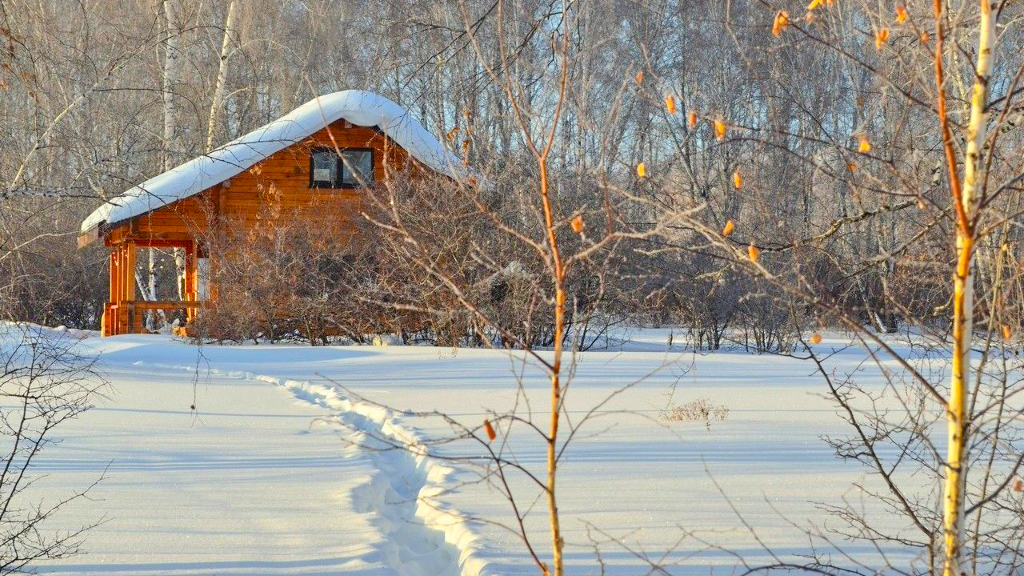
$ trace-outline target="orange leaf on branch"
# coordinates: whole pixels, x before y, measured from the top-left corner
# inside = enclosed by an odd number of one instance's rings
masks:
[[[670,95],[665,95],[665,102],[668,113],[673,114],[677,111],[675,99],[674,96]]]
[[[880,50],[885,43],[889,37],[890,33],[888,28],[883,28],[875,32],[875,42],[876,48]]]
[[[786,10],[779,10],[776,15],[773,21],[772,31],[772,35],[776,37],[780,36],[785,27],[790,26],[790,21],[788,13]]]
[[[725,224],[721,234],[724,236],[729,236],[733,231],[735,227],[734,221],[730,218]]]
[[[718,140],[724,139],[726,132],[726,125],[724,121],[720,120],[714,120],[714,129],[715,135]]]
[[[752,241],[748,247],[748,255],[751,261],[756,263],[759,259],[760,255],[760,250]]]
[[[646,176],[646,168],[644,162],[640,161],[636,167],[636,172],[638,177],[642,178]]]
[[[866,135],[862,134],[859,137],[859,151],[864,153],[871,152],[872,146],[868,139]]]
[[[578,234],[582,232],[584,228],[584,221],[582,215],[578,215],[571,220],[570,224],[573,231]]]
[[[906,21],[908,17],[908,13],[905,6],[902,4],[897,4],[895,8],[896,16],[896,20],[898,23],[902,23]]]
[[[735,189],[741,189],[743,185],[743,179],[738,169],[733,174],[732,181],[733,179],[733,184]]]
[[[493,441],[496,437],[496,432],[489,420],[485,418],[484,425],[485,431],[489,439],[489,440]]]
[[[697,115],[697,111],[692,110],[688,113],[687,122],[689,127],[692,128],[696,126],[698,118]]]

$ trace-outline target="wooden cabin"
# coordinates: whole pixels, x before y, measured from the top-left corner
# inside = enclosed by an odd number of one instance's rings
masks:
[[[319,97],[283,117],[221,147],[144,182],[102,205],[81,223],[80,248],[100,240],[109,248],[109,297],[103,310],[102,331],[103,336],[146,332],[143,319],[149,311],[184,311],[191,325],[207,300],[215,297],[203,278],[208,258],[215,258],[201,240],[215,226],[265,226],[268,197],[273,197],[274,206],[287,208],[276,217],[303,218],[303,214],[331,207],[331,221],[340,227],[350,226],[367,194],[372,194],[374,186],[410,163],[454,177],[464,176],[462,162],[397,104],[383,97],[364,91],[345,91]],[[177,248],[184,252],[184,300],[142,300],[136,287],[137,250],[151,247]]]

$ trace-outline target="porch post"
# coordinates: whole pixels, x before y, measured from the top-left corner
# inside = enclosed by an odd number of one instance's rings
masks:
[[[134,304],[136,299],[135,277],[136,257],[136,246],[135,242],[129,241],[124,242],[124,269],[122,273],[123,289],[123,296],[126,303],[126,317],[127,322],[126,331],[132,333],[138,333],[142,332],[142,320],[141,315],[137,314]]]
[[[193,240],[186,245],[185,250],[185,300],[188,302],[196,302],[198,299],[198,280],[197,257],[197,242]],[[187,321],[190,325],[195,321],[197,310],[194,308],[186,308],[186,315]]]
[[[115,335],[116,317],[116,312],[112,309],[112,305],[117,301],[117,285],[119,270],[118,262],[119,252],[119,247],[115,247],[110,252],[108,259],[108,300],[104,307],[101,319],[101,335],[106,336]]]

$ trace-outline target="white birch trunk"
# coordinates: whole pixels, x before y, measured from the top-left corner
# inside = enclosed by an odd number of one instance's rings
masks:
[[[205,150],[207,152],[212,151],[218,114],[222,105],[227,68],[227,63],[230,54],[231,38],[233,32],[236,0],[230,0],[225,20],[222,45],[220,54],[219,67],[209,113],[207,135]]]
[[[172,149],[176,131],[176,118],[174,102],[174,92],[180,66],[178,49],[180,36],[171,0],[162,0],[161,5],[164,20],[165,42],[162,95],[163,99],[162,170],[167,171],[172,167],[173,159]],[[156,298],[156,288],[155,251],[150,247],[149,252],[148,285],[147,296],[151,300]],[[180,279],[184,274],[184,258],[179,249],[174,250],[176,272],[178,279],[178,300],[184,299],[180,289]],[[149,329],[155,329],[156,315],[149,314],[147,320]]]
[[[964,535],[964,518],[967,464],[964,460],[967,389],[971,374],[970,355],[972,340],[974,305],[973,255],[976,233],[973,221],[975,213],[983,163],[981,157],[986,138],[988,84],[991,78],[993,45],[995,24],[989,0],[980,0],[980,13],[978,39],[978,51],[967,136],[967,147],[964,159],[964,177],[960,204],[967,221],[959,223],[957,238],[958,260],[954,281],[953,366],[948,412],[947,470],[944,495],[945,576],[958,576],[962,574]]]
[[[179,64],[178,46],[179,42],[179,33],[175,21],[174,11],[171,0],[162,0],[162,11],[164,19],[166,40],[163,68],[163,84],[162,88],[163,104],[163,150],[162,167],[164,171],[171,169],[172,159],[171,149],[176,129],[176,120],[173,93],[177,79]]]

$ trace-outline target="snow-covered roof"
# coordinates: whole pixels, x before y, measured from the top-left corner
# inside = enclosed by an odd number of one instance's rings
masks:
[[[103,204],[82,222],[81,231],[85,232],[102,223],[114,224],[146,213],[181,199],[189,197],[239,174],[263,159],[309,136],[341,118],[357,126],[376,126],[417,160],[437,172],[455,177],[463,177],[468,175],[461,161],[444,146],[402,107],[385,97],[362,90],[347,90],[315,98],[286,115],[214,150],[154,177]]]

